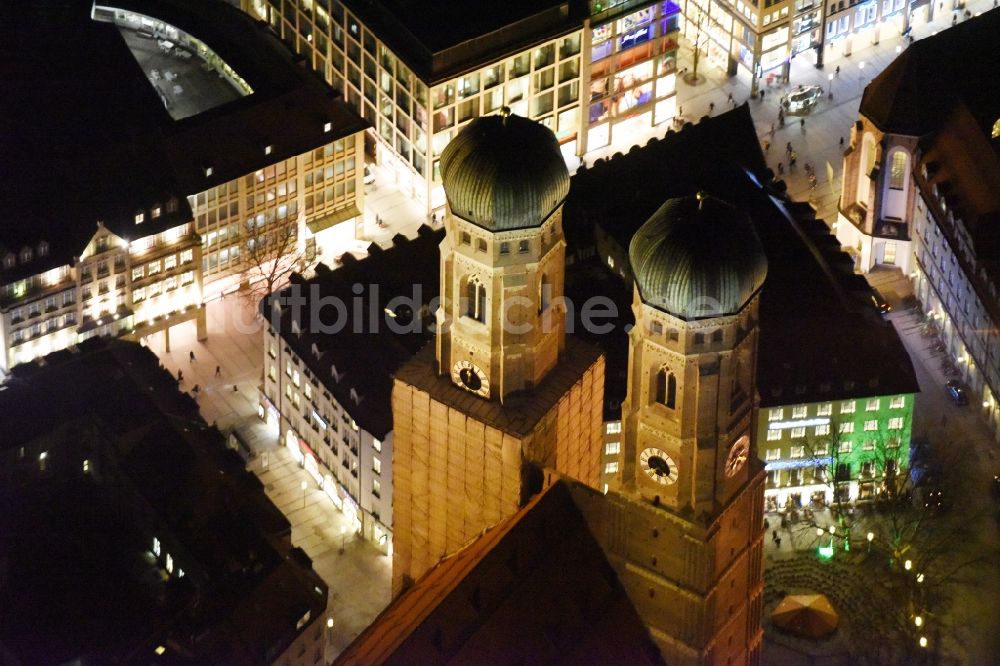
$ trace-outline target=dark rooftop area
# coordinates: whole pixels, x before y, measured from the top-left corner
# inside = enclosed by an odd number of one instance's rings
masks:
[[[285,306],[279,318],[274,317],[272,300],[262,301],[261,311],[280,332],[284,341],[351,415],[360,427],[382,440],[392,428],[390,399],[394,373],[433,337],[435,315],[428,308],[439,292],[439,244],[445,235],[443,230],[433,231],[425,225],[413,240],[397,235],[391,248],[382,250],[373,245],[368,256],[360,262],[345,254],[345,263],[334,271],[320,263],[313,278],[307,281],[295,274],[291,286],[275,294],[284,299],[300,293],[304,299],[297,324],[301,334],[294,333],[292,326],[293,308]],[[347,305],[341,320],[335,308],[323,305],[318,299],[334,299]],[[337,321],[339,330],[327,334],[313,330],[313,320],[331,326]],[[355,318],[355,301],[360,302],[361,320]],[[360,295],[353,292],[355,284],[365,287]],[[384,313],[391,303],[394,308],[392,317]]]
[[[164,20],[205,42],[251,86],[254,92],[183,120],[173,120],[115,24],[91,20],[91,0],[26,0],[6,6],[0,16],[0,57],[4,61],[3,96],[4,131],[0,135],[0,150],[5,155],[0,177],[5,184],[0,200],[0,253],[48,241],[49,255],[1,275],[4,281],[67,263],[81,252],[101,219],[113,232],[130,240],[191,218],[185,197],[360,130],[366,126],[321,79],[304,67],[272,33],[235,8],[217,0],[121,0],[115,5]],[[134,215],[175,198],[178,212],[137,229]],[[273,145],[271,155],[265,155],[263,144]],[[323,131],[326,122],[333,124],[330,133]]]
[[[0,446],[0,528],[0,551],[0,653],[30,664],[59,664],[79,659],[93,663],[149,661],[156,646],[168,645],[168,662],[267,664],[297,636],[296,622],[308,611],[315,617],[326,607],[326,586],[290,544],[290,526],[216,429],[201,420],[195,402],[177,390],[176,382],[151,351],[136,344],[94,338],[75,349],[50,354],[40,362],[20,365],[0,392],[5,433]]]
[[[760,299],[761,333],[758,364],[758,390],[765,405],[837,399],[860,395],[904,393],[918,390],[910,359],[891,325],[881,318],[871,302],[871,291],[864,279],[853,273],[853,263],[807,204],[787,201],[783,186],[766,167],[747,105],[688,126],[682,129],[576,173],[564,213],[569,256],[586,257],[594,248],[617,248],[617,269],[631,282],[626,252],[634,232],[670,197],[689,196],[703,190],[748,212],[768,260],[768,271]],[[623,357],[614,336],[598,336],[597,343],[610,346],[605,399],[610,410],[625,396],[611,380],[623,374],[614,359]],[[806,331],[823,330],[821,337]]]
[[[993,9],[977,17],[970,19],[937,34],[912,43],[865,88],[859,111],[886,132],[922,137],[936,128],[956,105],[965,104],[987,137],[991,135],[993,125],[1000,116],[1000,99],[995,94],[997,73],[1000,69],[1000,51],[996,48],[1000,35],[1000,9]],[[1000,149],[1000,144],[993,140],[994,151]]]

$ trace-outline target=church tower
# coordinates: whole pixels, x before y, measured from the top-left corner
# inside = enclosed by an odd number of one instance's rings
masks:
[[[604,536],[615,568],[668,664],[759,663],[762,634],[760,620],[763,586],[763,466],[756,456],[750,428],[756,362],[758,293],[766,275],[767,261],[748,217],[720,199],[701,193],[668,201],[635,233],[628,252],[635,279],[633,310],[636,324],[630,332],[629,389],[623,408],[624,443],[620,461],[620,490],[598,501],[584,501],[584,512]]]
[[[441,246],[441,283],[442,305],[437,312],[437,355],[441,373],[451,375],[454,383],[482,397],[502,400],[507,394],[532,389],[554,366],[565,343],[565,307],[562,299],[565,258],[565,244],[562,229],[562,203],[569,191],[569,176],[550,129],[504,110],[500,115],[475,120],[446,147],[441,160],[441,172],[449,205],[445,220],[447,235]]]
[[[599,479],[604,361],[597,350],[566,335],[563,297],[565,252],[561,208],[569,190],[569,176],[554,133],[542,125],[504,110],[500,115],[474,119],[443,151],[440,170],[448,203],[445,238],[441,245],[441,304],[436,313],[437,333],[434,348],[424,350],[397,372],[393,395],[394,443],[394,536],[393,587],[394,595],[438,561],[521,507],[543,485],[547,469],[596,487]]]

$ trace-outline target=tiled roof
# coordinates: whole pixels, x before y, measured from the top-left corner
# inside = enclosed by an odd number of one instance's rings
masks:
[[[339,658],[337,664],[530,663],[661,664],[663,659],[563,481],[558,481],[533,499],[515,515],[490,530],[462,550],[439,563],[385,609]]]

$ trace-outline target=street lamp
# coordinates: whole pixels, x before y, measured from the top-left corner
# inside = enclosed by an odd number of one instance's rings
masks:
[[[914,622],[915,626],[919,628],[923,625],[923,620],[922,616],[918,615],[914,617]]]
[[[924,574],[922,573],[918,573],[916,577],[916,582],[921,584],[924,580]]]
[[[911,570],[912,566],[912,561],[908,559],[904,561],[904,569],[908,571]]]
[[[870,553],[871,549],[871,545],[875,536],[873,532],[868,532],[866,536],[866,537],[868,544],[868,553]]]
[[[927,639],[924,635],[919,638],[919,644],[921,648],[926,648],[928,643]]]

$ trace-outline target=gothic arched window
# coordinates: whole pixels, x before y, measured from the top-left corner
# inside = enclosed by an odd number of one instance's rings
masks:
[[[656,402],[662,404],[671,409],[675,409],[676,405],[676,379],[675,375],[664,368],[660,368],[656,375]]]
[[[485,323],[486,297],[486,293],[485,286],[475,277],[471,277],[467,279],[465,286],[465,292],[464,315],[482,323]]]

